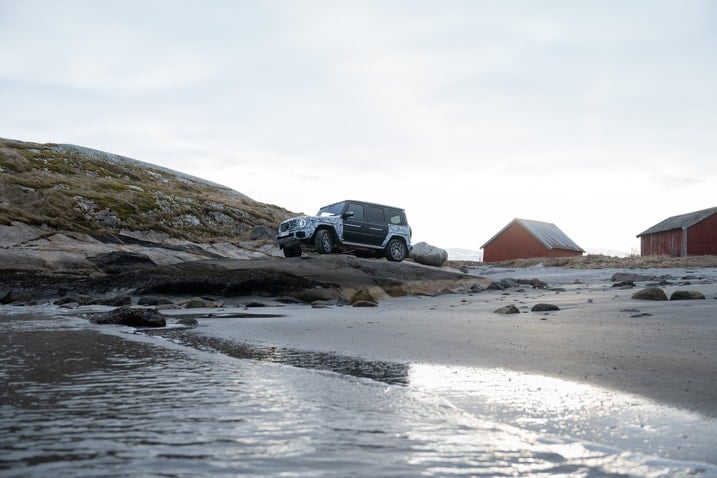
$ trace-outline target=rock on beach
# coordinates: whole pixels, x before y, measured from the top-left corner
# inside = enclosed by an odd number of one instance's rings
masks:
[[[139,308],[121,307],[119,308],[91,319],[91,322],[102,325],[114,324],[115,325],[122,325],[134,327],[166,327],[166,319],[154,309],[148,308]]]
[[[505,306],[498,309],[494,311],[494,313],[501,314],[518,314],[521,312],[520,311],[515,305],[511,304],[506,306]]]
[[[663,290],[659,288],[653,287],[650,287],[639,290],[632,295],[632,299],[641,300],[645,300],[666,301],[668,300],[667,296]]]
[[[670,295],[670,300],[703,300],[706,298],[702,292],[694,290],[686,291],[688,290],[677,290]]]
[[[553,304],[543,303],[538,303],[531,308],[531,311],[535,312],[552,311],[559,311],[560,309],[559,307]]]
[[[413,246],[410,256],[415,262],[425,265],[440,267],[448,260],[448,254],[446,250],[436,247],[424,242],[419,242]]]

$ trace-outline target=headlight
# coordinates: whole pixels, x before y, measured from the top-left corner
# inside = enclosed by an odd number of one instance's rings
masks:
[[[298,226],[302,228],[306,226],[307,222],[304,218],[298,220]]]

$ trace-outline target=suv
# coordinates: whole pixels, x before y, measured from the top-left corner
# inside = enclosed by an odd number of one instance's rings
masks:
[[[356,250],[373,255],[385,255],[388,260],[399,262],[406,258],[411,249],[411,230],[407,222],[405,213],[403,209],[353,200],[347,200],[322,207],[316,216],[300,216],[289,219],[281,223],[278,232],[277,239],[279,246],[284,252],[285,257],[299,257],[304,248],[312,249],[321,254],[326,254],[340,250]]]

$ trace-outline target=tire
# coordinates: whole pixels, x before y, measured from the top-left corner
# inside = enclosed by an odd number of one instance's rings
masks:
[[[385,253],[386,257],[389,261],[400,262],[407,257],[407,247],[405,243],[400,239],[396,238],[389,239],[389,241],[385,249]]]
[[[330,231],[326,229],[320,229],[316,234],[314,240],[314,245],[317,252],[321,254],[328,254],[332,252],[334,248],[334,242],[333,237]]]
[[[296,257],[300,257],[301,255],[301,248],[289,248],[285,247],[283,250],[284,254],[285,257],[289,258]]]

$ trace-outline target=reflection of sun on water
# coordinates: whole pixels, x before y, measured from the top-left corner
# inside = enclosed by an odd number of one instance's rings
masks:
[[[629,450],[675,458],[713,462],[716,458],[713,448],[717,434],[716,421],[690,411],[668,407],[642,397],[583,383],[570,381],[557,378],[498,369],[487,369],[420,364],[413,364],[409,371],[409,383],[418,389],[446,400],[453,406],[475,416],[487,418],[543,434],[577,439]]]

